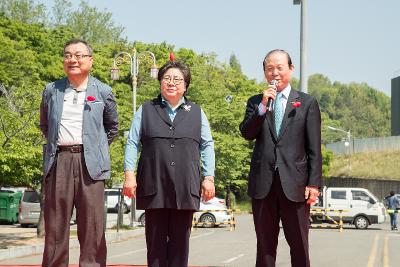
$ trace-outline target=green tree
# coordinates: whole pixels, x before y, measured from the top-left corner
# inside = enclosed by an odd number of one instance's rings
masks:
[[[100,44],[114,43],[122,40],[122,35],[124,28],[120,26],[116,26],[112,18],[112,13],[105,11],[99,11],[96,7],[92,7],[85,1],[81,1],[79,9],[71,12],[66,20],[66,27],[74,33],[75,37],[84,39],[90,43],[95,44],[95,43]],[[62,4],[67,4],[69,1],[61,1]]]
[[[0,3],[0,13],[9,18],[20,21],[24,23],[33,23],[46,24],[47,22],[46,9],[44,4],[36,3],[36,0],[2,0]]]

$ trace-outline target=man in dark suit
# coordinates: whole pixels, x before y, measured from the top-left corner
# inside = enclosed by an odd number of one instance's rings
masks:
[[[248,100],[245,116],[240,128],[243,137],[248,140],[256,140],[251,162],[248,189],[248,193],[252,200],[253,215],[257,240],[257,252],[256,267],[263,267],[275,266],[276,254],[279,231],[279,223],[281,219],[285,236],[290,248],[292,266],[304,267],[310,266],[308,246],[309,215],[310,206],[317,198],[321,184],[322,168],[321,143],[321,119],[319,107],[316,99],[311,96],[293,89],[289,83],[294,67],[288,53],[283,50],[273,50],[268,53],[263,62],[265,76],[269,85],[261,94],[253,96]],[[268,99],[272,100],[273,105],[268,109]],[[273,79],[277,82],[275,86]]]
[[[93,62],[91,47],[84,40],[72,39],[65,44],[63,57],[64,71],[67,77],[48,84],[44,90],[40,110],[40,128],[47,141],[44,158],[45,200],[44,208],[45,226],[45,246],[43,256],[42,266],[51,267],[67,267],[69,259],[69,248],[70,220],[73,209],[75,205],[80,252],[79,267],[101,267],[106,266],[106,247],[104,229],[104,180],[110,177],[110,164],[109,146],[118,133],[118,117],[116,103],[110,87],[89,75]]]

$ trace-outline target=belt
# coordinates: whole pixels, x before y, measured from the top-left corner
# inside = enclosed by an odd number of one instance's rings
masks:
[[[73,153],[81,153],[83,150],[83,146],[81,143],[80,145],[76,145],[62,146],[58,146],[57,148],[57,152],[67,151]]]

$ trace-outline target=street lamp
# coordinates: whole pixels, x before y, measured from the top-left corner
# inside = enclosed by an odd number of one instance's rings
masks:
[[[307,0],[293,0],[293,4],[296,5],[301,5],[301,11],[300,32],[300,91],[307,93],[307,74],[306,67],[307,51],[306,47],[307,37]]]
[[[156,65],[156,60],[155,56],[152,52],[148,51],[137,52],[137,51],[134,47],[133,51],[133,55],[127,52],[118,52],[114,58],[113,68],[112,66],[111,71],[111,80],[119,80],[119,70],[118,66],[126,62],[130,64],[130,72],[132,81],[133,97],[133,115],[135,115],[136,109],[136,104],[137,82],[137,77],[139,73],[139,62],[140,57],[149,56],[153,62],[152,66],[150,70],[150,77],[157,79],[158,73],[158,69]],[[136,219],[136,203],[135,198],[132,198],[130,211],[131,210],[130,225],[132,228],[133,223]]]
[[[157,78],[158,73],[158,69],[156,65],[156,59],[153,53],[149,51],[137,52],[134,47],[132,56],[129,52],[119,52],[114,58],[114,62],[113,67],[111,70],[111,80],[119,80],[119,70],[118,66],[126,62],[130,63],[130,72],[132,81],[133,95],[133,115],[136,111],[136,104],[137,82],[137,78],[139,71],[139,58],[146,55],[150,56],[153,62],[153,64],[150,70],[150,76],[153,78]]]
[[[344,129],[336,128],[331,126],[327,126],[327,128],[331,130],[338,131],[345,133],[346,133],[347,137],[347,141],[345,142],[345,146],[348,147],[349,147],[349,154],[351,154],[351,146],[350,148],[351,140],[351,134],[350,130],[348,131],[342,130]]]

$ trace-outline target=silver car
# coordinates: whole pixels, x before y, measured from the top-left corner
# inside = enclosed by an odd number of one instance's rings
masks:
[[[27,227],[30,225],[37,225],[39,221],[40,213],[41,210],[40,205],[40,197],[36,190],[30,189],[26,189],[23,193],[19,206],[19,211],[18,220],[22,228],[23,227]],[[76,213],[74,208],[71,220],[72,224],[76,222]]]

